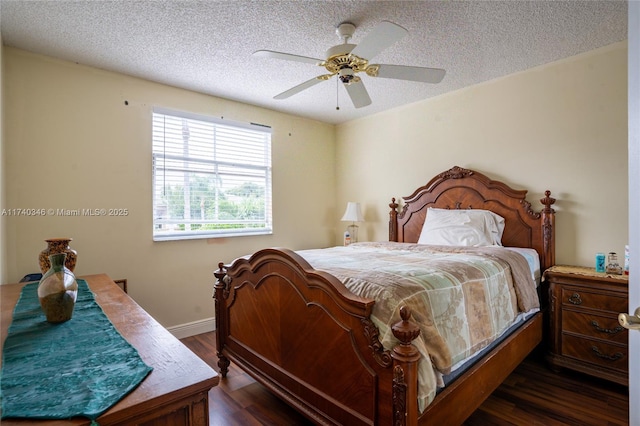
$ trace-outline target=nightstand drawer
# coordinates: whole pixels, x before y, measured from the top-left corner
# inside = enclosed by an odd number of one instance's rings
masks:
[[[615,313],[626,312],[628,303],[626,297],[618,297],[606,294],[599,293],[595,293],[578,289],[563,287],[562,290],[562,304],[566,306],[577,306],[584,308],[596,309],[600,311],[607,311]]]
[[[628,341],[628,331],[618,323],[617,318],[613,318],[566,310],[562,310],[562,329],[569,332],[611,341],[627,345]]]
[[[623,372],[628,372],[628,351],[626,346],[606,343],[605,341],[591,340],[583,337],[568,335],[563,335],[562,340],[562,355],[599,365],[608,369],[614,369]]]

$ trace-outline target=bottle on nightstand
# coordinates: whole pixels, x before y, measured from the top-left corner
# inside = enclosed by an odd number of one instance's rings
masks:
[[[622,268],[619,264],[618,262],[617,255],[615,252],[610,252],[608,255],[608,261],[606,269],[606,274],[611,274],[622,275]]]

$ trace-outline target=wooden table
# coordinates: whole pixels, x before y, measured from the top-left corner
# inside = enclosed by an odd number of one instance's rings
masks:
[[[113,425],[127,425],[143,423],[147,426],[160,425],[191,425],[195,426],[208,425],[208,391],[219,382],[218,374],[149,315],[105,274],[78,277],[86,280],[90,288],[94,292],[96,301],[123,337],[137,349],[141,358],[154,369],[137,388],[97,419],[100,426]],[[0,285],[1,318],[1,335],[0,352],[5,341],[12,318],[12,313],[24,283]],[[90,421],[85,418],[77,418],[70,421],[42,421],[6,419],[1,422],[3,426],[32,424],[43,425],[89,425]]]

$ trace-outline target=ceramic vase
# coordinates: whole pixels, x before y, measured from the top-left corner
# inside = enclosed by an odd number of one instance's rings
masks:
[[[58,253],[66,253],[66,257],[65,266],[72,272],[74,271],[77,259],[77,252],[69,247],[69,243],[73,240],[70,238],[56,238],[44,240],[47,242],[47,247],[39,253],[39,263],[41,271],[44,275],[50,268],[49,256]]]
[[[39,283],[37,290],[41,307],[46,316],[46,320],[51,323],[59,323],[67,321],[72,318],[74,308],[77,297],[78,285],[74,275],[65,265],[66,253],[57,253],[48,257],[51,265],[50,269],[46,271]]]

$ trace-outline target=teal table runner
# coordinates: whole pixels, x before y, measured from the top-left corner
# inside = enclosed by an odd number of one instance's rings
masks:
[[[2,400],[2,418],[61,419],[82,416],[94,420],[134,389],[152,369],[142,361],[137,351],[121,336],[96,302],[93,294],[84,280],[78,279],[79,291],[72,319],[60,324],[47,323],[39,304],[37,293],[37,282],[25,285],[13,313],[13,321],[9,328],[2,355],[2,370],[0,374],[0,396]]]

